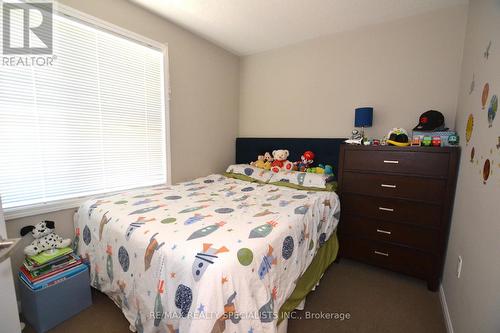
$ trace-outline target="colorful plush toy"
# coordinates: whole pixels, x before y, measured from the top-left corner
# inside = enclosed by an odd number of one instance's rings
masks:
[[[301,160],[294,163],[295,164],[294,169],[295,170],[302,172],[304,172],[313,164],[315,155],[312,151],[307,151],[301,156]]]
[[[264,155],[258,155],[257,161],[256,161],[249,163],[253,166],[264,169],[265,167],[265,159]]]
[[[271,168],[271,164],[273,160],[273,158],[269,152],[267,152],[263,155],[258,155],[257,161],[256,161],[249,163],[253,166],[267,170],[270,170]]]
[[[289,161],[287,159],[289,155],[289,151],[287,150],[281,149],[279,150],[273,150],[272,155],[274,160],[271,164],[271,170],[274,172],[278,172],[282,170],[292,170],[293,166],[293,164]]]
[[[266,152],[264,155],[264,161],[265,159],[264,168],[266,170],[270,170],[271,168],[272,163],[274,159],[273,158],[269,152]]]
[[[333,167],[330,165],[325,165],[324,168],[324,173],[327,175],[333,175]]]
[[[42,221],[34,226],[32,225],[26,226],[22,228],[20,232],[22,236],[23,236],[31,232],[34,238],[35,238],[33,242],[24,249],[24,253],[29,256],[37,255],[37,254],[47,250],[58,248],[63,248],[69,246],[71,243],[71,239],[64,239],[60,236],[54,233],[55,226],[53,221]]]
[[[311,167],[306,169],[305,172],[312,173],[322,174],[329,175],[333,175],[333,167],[330,165],[318,164],[318,166],[316,167]]]

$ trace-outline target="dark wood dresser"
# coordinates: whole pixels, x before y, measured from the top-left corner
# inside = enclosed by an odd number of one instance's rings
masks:
[[[427,280],[428,290],[436,291],[439,286],[443,268],[454,197],[460,150],[455,147],[407,147],[342,145],[340,151],[339,176],[339,194],[341,198],[340,239],[340,256],[368,263]]]

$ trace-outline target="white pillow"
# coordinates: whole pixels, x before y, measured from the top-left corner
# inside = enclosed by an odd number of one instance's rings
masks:
[[[230,165],[226,170],[226,172],[231,173],[239,174],[247,176],[259,181],[267,183],[270,180],[274,173],[268,170],[263,169],[253,166],[249,164],[236,164],[234,165]]]
[[[326,180],[330,177],[329,175],[313,173],[294,171],[281,171],[277,173],[273,173],[272,177],[269,181],[269,183],[278,182],[286,182],[306,187],[322,188],[326,188]]]

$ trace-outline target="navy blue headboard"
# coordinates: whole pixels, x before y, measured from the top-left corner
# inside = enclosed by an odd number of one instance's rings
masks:
[[[278,149],[288,149],[290,153],[289,160],[293,162],[300,160],[300,156],[309,149],[315,153],[315,163],[329,164],[333,166],[335,175],[338,173],[338,165],[340,144],[344,142],[345,138],[236,138],[236,164],[245,164],[256,160],[258,155]]]

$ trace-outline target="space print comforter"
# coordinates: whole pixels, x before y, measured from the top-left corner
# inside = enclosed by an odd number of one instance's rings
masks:
[[[340,208],[338,197],[334,192],[307,192],[284,187],[245,182],[220,175],[210,176],[172,186],[154,187],[91,199],[81,206],[75,216],[76,237],[75,242],[79,253],[90,261],[92,286],[107,294],[121,309],[131,325],[138,332],[198,333],[207,332],[275,332],[278,310],[294,290],[297,279],[303,274],[321,245],[328,240],[337,225]]]

